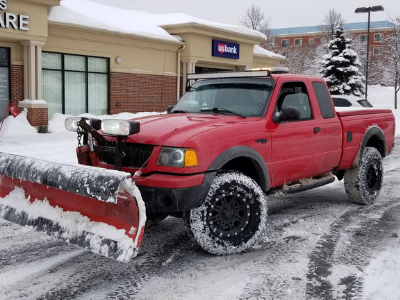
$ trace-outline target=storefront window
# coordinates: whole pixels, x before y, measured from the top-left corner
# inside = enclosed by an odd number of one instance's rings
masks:
[[[45,52],[42,55],[43,91],[43,98],[47,101],[49,116],[58,113],[77,115],[84,113],[99,115],[108,113],[109,83],[109,61],[105,58],[92,57]]]
[[[43,98],[47,101],[48,105],[48,111],[49,117],[56,113],[63,113],[63,98],[62,91],[63,93],[62,76],[62,71],[42,70],[42,76]]]
[[[108,107],[108,76],[105,74],[95,74],[89,73],[88,81],[89,85],[88,96],[88,111],[95,115],[100,115],[107,114],[107,109],[103,109]]]
[[[10,62],[9,64],[10,57],[9,52],[9,48],[5,48],[1,47],[0,50],[0,122],[2,121],[4,117],[8,116],[8,112],[7,109],[8,105],[8,101],[10,97],[10,72],[9,68]]]
[[[78,72],[70,72],[66,71],[65,74],[65,80],[64,78],[65,86],[65,114],[77,115],[88,111],[86,108],[86,79],[85,81],[86,74]]]

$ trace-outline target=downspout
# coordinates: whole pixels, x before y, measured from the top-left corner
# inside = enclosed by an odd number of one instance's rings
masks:
[[[186,45],[185,43],[178,51],[177,64],[177,103],[180,97],[180,52],[185,49]]]

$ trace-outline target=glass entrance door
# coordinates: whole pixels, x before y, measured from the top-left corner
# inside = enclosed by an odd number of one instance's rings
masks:
[[[10,49],[6,48],[0,47],[0,122],[2,121],[4,116],[8,116],[9,112],[7,110],[8,102],[10,98]]]

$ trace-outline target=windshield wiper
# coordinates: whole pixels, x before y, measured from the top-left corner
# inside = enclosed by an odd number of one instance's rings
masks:
[[[215,107],[211,109],[201,109],[201,112],[206,112],[208,111],[212,112],[221,113],[225,112],[233,114],[242,118],[246,118],[247,117],[240,114],[230,110],[223,108],[219,108]]]
[[[171,111],[171,113],[188,113],[188,111],[179,109],[178,109]]]

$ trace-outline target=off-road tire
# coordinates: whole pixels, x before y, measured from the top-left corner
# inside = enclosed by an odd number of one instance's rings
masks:
[[[255,181],[241,173],[235,172],[221,174],[216,176],[211,186],[208,194],[204,202],[201,206],[190,211],[187,221],[189,228],[195,239],[203,249],[210,253],[220,255],[239,253],[246,251],[259,240],[260,236],[265,230],[267,215],[267,205],[266,196]]]
[[[369,205],[374,203],[380,192],[383,180],[383,172],[382,157],[377,149],[370,147],[366,147],[362,156],[358,167],[346,170],[344,176],[344,184],[347,195],[351,201],[358,204]]]

